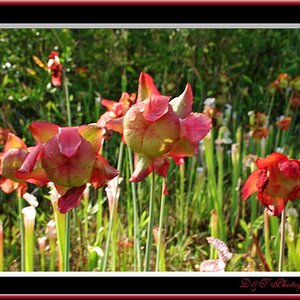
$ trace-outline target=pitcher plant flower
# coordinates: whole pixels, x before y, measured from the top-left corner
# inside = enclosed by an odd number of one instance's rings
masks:
[[[177,164],[182,163],[184,157],[193,156],[197,151],[199,141],[203,139],[209,131],[211,127],[211,121],[209,117],[202,113],[193,113],[192,108],[193,96],[190,84],[187,84],[183,93],[170,101],[170,97],[161,95],[158,91],[150,75],[142,72],[139,79],[138,96],[137,103],[132,106],[127,112],[123,118],[116,119],[107,123],[108,127],[122,134],[126,143],[136,153],[135,162],[135,169],[129,181],[137,182],[141,181],[148,175],[154,171],[161,176],[166,177],[170,162],[168,158],[173,158]]]
[[[44,122],[32,122],[30,126],[30,130],[37,143],[34,150],[27,156],[23,164],[18,171],[18,177],[21,178],[31,172],[31,169],[35,166],[37,157],[39,157],[43,168],[47,177],[47,182],[53,182],[61,197],[58,200],[58,206],[60,213],[65,213],[75,207],[79,206],[82,195],[89,181],[95,189],[98,189],[106,184],[110,180],[117,176],[118,171],[110,165],[99,153],[102,135],[102,129],[96,124],[92,124],[73,127],[61,127],[55,124]]]
[[[258,199],[262,204],[268,208],[268,213],[272,215],[279,216],[286,205],[288,200],[294,200],[295,198],[300,196],[300,161],[292,159],[288,159],[285,155],[275,152],[274,152],[265,158],[257,158],[256,163],[258,169],[249,176],[243,188],[242,193],[243,199],[246,200],[251,195],[258,192]]]
[[[19,197],[25,195],[28,188],[26,181],[37,185],[42,186],[46,183],[46,174],[42,168],[40,159],[36,158],[36,163],[34,168],[31,168],[30,172],[29,172],[20,179],[18,175],[18,170],[23,164],[27,156],[32,155],[35,151],[35,147],[27,147],[25,143],[18,137],[10,132],[8,135],[7,141],[4,148],[4,152],[0,154],[0,173],[1,177],[0,184],[1,189],[6,193],[10,193],[17,190]]]
[[[49,57],[48,64],[48,71],[51,75],[51,81],[53,86],[61,86],[62,70],[62,65],[60,62],[59,53],[56,51],[51,51],[51,52],[48,57]]]

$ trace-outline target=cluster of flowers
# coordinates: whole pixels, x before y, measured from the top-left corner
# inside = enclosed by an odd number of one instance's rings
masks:
[[[119,174],[119,171],[112,167],[100,153],[104,130],[114,130],[122,134],[123,140],[136,154],[135,169],[130,181],[141,181],[149,174],[154,171],[165,178],[169,165],[169,157],[173,158],[179,165],[184,157],[194,155],[198,148],[198,143],[209,132],[211,125],[211,119],[202,113],[192,113],[192,107],[193,97],[191,87],[188,83],[185,90],[180,96],[169,101],[170,97],[160,95],[149,74],[141,73],[139,81],[138,96],[123,93],[119,102],[103,99],[102,104],[108,108],[108,112],[101,116],[97,123],[73,127],[63,127],[47,122],[32,122],[29,128],[36,142],[35,147],[27,147],[23,141],[13,133],[8,133],[3,153],[0,154],[0,172],[1,176],[0,187],[6,194],[17,190],[20,196],[24,195],[28,188],[27,184],[31,183],[42,187],[52,181],[60,195],[58,206],[61,213],[65,213],[80,205],[80,201],[87,184],[91,183],[96,190],[102,187]]]

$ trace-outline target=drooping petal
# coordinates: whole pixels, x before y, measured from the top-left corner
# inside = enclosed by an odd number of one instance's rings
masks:
[[[166,177],[169,168],[170,162],[168,158],[163,157],[161,158],[155,158],[153,161],[154,170],[158,173],[157,174],[163,177]]]
[[[30,130],[35,140],[39,143],[44,143],[51,139],[51,138],[57,134],[59,130],[59,126],[58,125],[46,122],[32,122],[29,127]]]
[[[14,148],[27,150],[27,147],[24,142],[20,138],[15,135],[11,133],[9,133],[8,136],[7,141],[4,148],[4,152],[6,152],[10,149]]]
[[[246,200],[248,197],[254,193],[258,192],[257,182],[259,177],[260,170],[256,170],[249,176],[244,185],[242,191],[242,196],[243,200]]]
[[[189,140],[194,143],[198,143],[200,141],[207,135],[211,128],[211,120],[209,117],[202,113],[191,113],[188,117],[181,121],[181,137],[185,137]]]
[[[77,127],[67,127],[63,128],[60,128],[58,135],[58,143],[60,151],[60,153],[64,155],[69,158],[73,156],[77,153],[79,146],[80,146],[82,141]]]
[[[102,187],[119,174],[119,171],[114,168],[100,155],[98,155],[95,161],[93,172],[90,181],[94,188],[98,189]]]
[[[155,95],[152,95],[144,101],[144,106],[142,109],[145,110],[140,112],[142,112],[145,119],[150,122],[153,122],[157,120],[167,113],[169,109],[169,101],[170,97],[158,95],[153,94]]]
[[[270,196],[266,193],[258,193],[258,198],[262,204],[268,208],[268,213],[271,215],[276,216],[280,216],[282,211],[285,207],[287,203],[288,199],[279,197],[274,197]]]
[[[211,119],[204,114],[200,113],[191,113],[188,117],[180,121],[180,138],[176,145],[173,147],[168,155],[174,158],[181,159],[179,158],[185,157],[192,156],[196,154],[198,150],[198,143],[207,135],[210,130],[211,126]]]
[[[109,129],[110,129],[119,133],[122,135],[123,133],[123,127],[124,117],[120,118],[111,120],[106,123],[106,128]]]
[[[284,155],[280,153],[274,152],[273,152],[265,158],[258,158],[256,163],[258,168],[261,169],[274,166],[274,165],[278,166],[277,165],[280,161],[284,161],[289,159]]]
[[[21,167],[20,168],[17,173],[17,175],[20,179],[19,175],[26,173],[30,173],[33,169],[35,165],[37,158],[39,154],[42,150],[42,146],[39,142],[35,147],[28,148],[29,152]]]
[[[185,119],[186,118],[190,115],[192,111],[193,95],[191,85],[188,83],[183,93],[179,96],[175,98],[170,101],[170,105],[171,105],[174,111],[181,119]]]
[[[143,101],[150,96],[154,94],[156,95],[160,95],[160,94],[157,88],[154,83],[153,79],[152,78],[149,74],[142,72],[141,72],[139,77],[138,94],[137,102],[139,102]]]
[[[92,124],[84,125],[80,126],[78,129],[80,135],[92,145],[95,152],[98,152],[100,148],[101,144],[101,141],[103,134],[102,128],[96,123],[90,123]]]
[[[141,181],[153,171],[153,160],[152,158],[139,154],[136,158],[135,169],[130,179],[128,179],[132,182],[139,182]]]
[[[58,204],[59,212],[63,214],[65,214],[72,209],[75,208],[79,207],[81,199],[81,197],[86,187],[86,185],[82,185],[82,186],[69,189],[65,194],[58,199]]]

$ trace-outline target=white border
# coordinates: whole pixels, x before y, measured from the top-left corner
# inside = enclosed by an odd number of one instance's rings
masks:
[[[183,29],[192,29],[196,28],[203,29],[257,29],[261,28],[268,29],[300,29],[300,23],[285,24],[283,23],[270,23],[266,24],[256,23],[217,23],[213,24],[207,23],[188,23],[184,24],[180,23],[147,23],[143,24],[127,23],[121,23],[117,24],[113,23],[86,23],[82,24],[72,23],[55,24],[49,23],[15,23],[11,24],[4,23],[0,23],[0,29],[54,29],[62,29],[66,28],[75,29],[91,29],[95,28],[104,29],[113,29],[117,28],[124,29],[149,29],[153,28],[158,29]],[[0,277],[14,277],[18,276],[23,277],[47,277],[51,276],[62,277],[80,277],[84,276],[95,277],[125,277],[129,276],[134,277],[176,277],[180,276],[185,277],[240,277],[276,277],[280,278],[297,277],[300,279],[300,272],[227,272],[201,272],[197,271],[191,272],[125,272],[88,272],[84,271],[72,272],[38,272],[0,272]],[[294,1],[300,4],[299,0]],[[12,0],[11,2],[21,2]],[[248,296],[249,294],[244,294]]]

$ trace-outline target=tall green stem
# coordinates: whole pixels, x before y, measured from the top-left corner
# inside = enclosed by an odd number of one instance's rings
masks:
[[[151,250],[152,240],[153,222],[153,218],[155,191],[155,174],[156,173],[152,172],[151,181],[150,195],[149,214],[149,219],[147,237],[146,249],[145,258],[145,271],[150,271],[150,262]]]
[[[286,212],[284,208],[281,214],[281,232],[280,247],[279,264],[278,271],[281,272],[282,272],[283,268],[284,260],[285,236],[285,230],[286,216]]]
[[[20,229],[21,247],[21,271],[24,272],[25,268],[25,261],[24,254],[25,248],[24,231],[24,225],[22,212],[23,206],[23,201],[22,197],[18,197],[19,216],[20,225]]]
[[[105,251],[102,269],[102,271],[105,271],[106,269],[108,257],[109,248],[111,239],[113,226],[114,222],[117,199],[116,198],[117,192],[116,190],[115,195],[113,200],[112,211],[110,217],[108,234],[107,238]],[[117,166],[117,170],[120,170],[121,168],[123,157],[124,144],[121,141],[119,149],[118,163]],[[116,189],[118,189],[118,183],[116,186]],[[116,177],[119,178],[119,175]]]
[[[162,244],[162,236],[163,228],[164,214],[165,204],[164,185],[164,181],[163,181],[161,199],[160,216],[159,221],[158,240],[157,254],[156,261],[156,272],[159,271],[160,271],[160,266],[161,254],[163,255],[163,253],[161,253]],[[162,179],[164,180],[166,179]]]
[[[70,247],[70,223],[71,217],[70,212],[66,212],[66,227],[65,229],[66,233],[65,256],[64,261],[65,259],[64,271],[66,272],[70,271],[69,257]],[[63,73],[63,77],[64,87],[65,97],[67,112],[67,116],[68,126],[71,127],[72,125],[70,102],[68,86],[68,79],[64,69]]]
[[[131,182],[131,187],[133,203],[134,217],[134,243],[135,255],[137,259],[137,270],[140,271],[142,270],[141,254],[140,249],[141,249],[140,244],[140,237],[139,224],[139,220],[137,202],[136,188],[134,182]],[[133,165],[131,148],[127,147],[129,162],[130,173],[132,174],[133,172]]]

